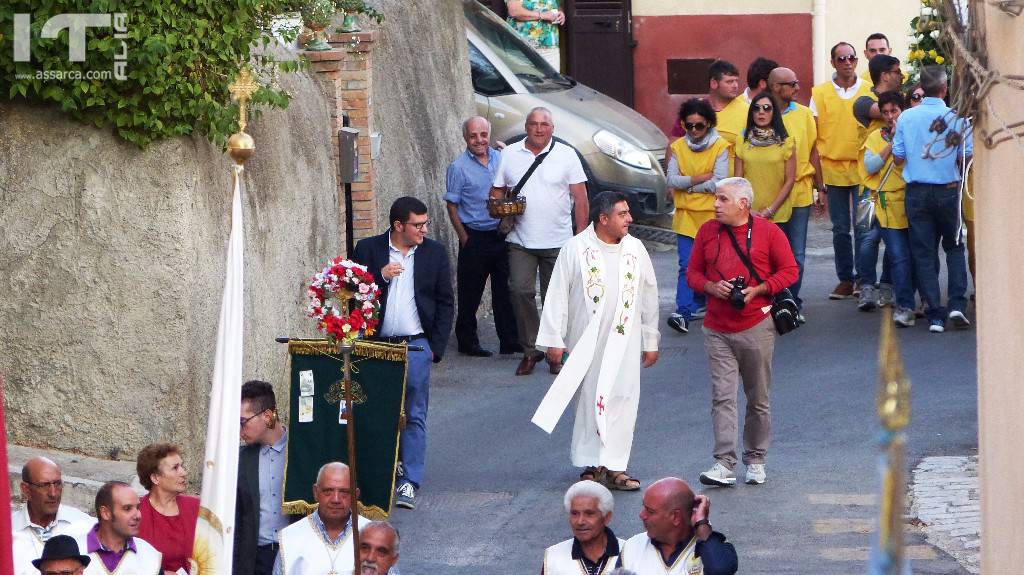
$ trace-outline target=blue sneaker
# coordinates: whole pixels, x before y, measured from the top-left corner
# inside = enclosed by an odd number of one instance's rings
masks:
[[[405,481],[400,484],[396,490],[395,499],[395,506],[411,510],[415,509],[416,505],[415,502],[416,490],[412,483],[407,481]]]
[[[678,332],[684,334],[688,333],[688,326],[689,322],[683,315],[676,313],[672,313],[667,320],[668,326]]]

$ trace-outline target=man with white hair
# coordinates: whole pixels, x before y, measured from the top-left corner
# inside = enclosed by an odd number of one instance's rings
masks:
[[[564,497],[564,504],[573,534],[572,538],[547,548],[545,551],[541,574],[546,575],[595,575],[605,573],[620,566],[620,549],[624,541],[617,538],[608,526],[612,518],[614,505],[612,494],[605,486],[593,481],[585,480],[576,483],[568,489]]]
[[[400,537],[397,529],[387,521],[373,521],[360,528],[360,575],[387,575],[398,561],[399,557]]]
[[[692,289],[708,293],[708,308],[702,329],[712,385],[712,417],[714,436],[714,467],[699,476],[704,485],[731,486],[735,484],[738,379],[742,378],[747,405],[744,427],[742,460],[747,469],[746,484],[762,484],[765,480],[765,458],[771,435],[769,393],[772,375],[772,359],[776,334],[770,311],[775,294],[792,284],[798,278],[798,268],[788,241],[782,230],[772,222],[750,213],[753,191],[750,182],[743,178],[726,178],[718,183],[715,204],[716,218],[705,223],[697,232],[686,279]]]

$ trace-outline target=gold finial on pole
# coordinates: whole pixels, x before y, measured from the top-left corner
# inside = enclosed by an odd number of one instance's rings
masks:
[[[247,103],[260,86],[255,80],[248,65],[242,67],[235,79],[228,87],[232,99],[239,102],[239,130],[228,139],[228,152],[237,165],[243,165],[252,154],[255,148],[253,139],[245,131],[247,124]]]

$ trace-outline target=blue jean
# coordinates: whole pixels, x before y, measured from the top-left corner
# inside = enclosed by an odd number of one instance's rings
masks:
[[[837,186],[827,185],[827,205],[832,227],[836,274],[840,281],[854,281],[855,263],[855,258],[859,242],[859,234],[857,230],[853,230],[853,212],[851,206],[857,202],[860,186]],[[854,233],[851,239],[851,229]]]
[[[963,312],[966,306],[967,277],[965,247],[959,236],[959,209],[960,199],[957,187],[949,187],[944,184],[929,184],[907,183],[905,205],[909,226],[910,247],[915,268],[915,277],[919,290],[929,307],[928,315],[931,321],[946,320],[947,309],[941,305],[941,291],[938,280],[938,260],[935,254],[935,246],[939,237],[946,256],[948,281],[947,292],[949,310]]]
[[[430,371],[433,355],[426,337],[421,337],[410,340],[409,344],[424,347],[422,351],[408,351],[407,381],[404,406],[407,424],[400,434],[399,458],[403,465],[406,479],[418,489],[422,481],[425,465],[426,443],[426,423],[428,407]]]
[[[800,289],[804,275],[804,266],[806,250],[808,225],[812,206],[793,207],[790,219],[779,225],[787,237],[799,270],[798,280],[790,288],[798,307],[802,308],[802,300],[799,296]]]
[[[898,308],[915,309],[915,288],[913,268],[913,260],[910,253],[909,236],[909,231],[905,229],[879,228],[882,239],[885,244],[885,258],[890,261],[892,284]]]
[[[879,248],[883,239],[883,233],[878,221],[874,219],[869,229],[858,226],[860,233],[859,247],[857,257],[857,267],[858,285],[873,285],[879,281],[877,275],[877,264]],[[887,284],[892,284],[892,265],[888,242],[883,256],[882,271],[880,283]]]
[[[706,300],[704,293],[694,292],[688,285],[686,279],[687,268],[694,242],[694,238],[683,235],[677,235],[678,263],[679,269],[676,293],[676,312],[690,321],[692,314],[705,304]]]

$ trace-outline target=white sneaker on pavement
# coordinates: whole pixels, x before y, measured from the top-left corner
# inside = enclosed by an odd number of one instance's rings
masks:
[[[877,289],[872,285],[866,284],[861,286],[858,301],[858,309],[867,312],[872,311],[878,307],[878,294]]]
[[[734,486],[736,482],[736,478],[734,472],[726,467],[720,462],[716,462],[712,468],[700,474],[699,480],[701,484],[715,486]]]
[[[954,310],[949,313],[948,318],[950,324],[956,329],[964,329],[970,326],[970,322],[962,312],[957,310]]]
[[[749,485],[760,485],[764,483],[766,479],[765,464],[751,464],[746,467],[745,483]]]
[[[899,327],[911,327],[915,325],[916,319],[914,311],[906,308],[899,308],[893,315],[894,323]]]
[[[893,285],[885,283],[880,283],[878,287],[878,303],[879,307],[883,307],[890,306],[895,304],[895,299]]]

